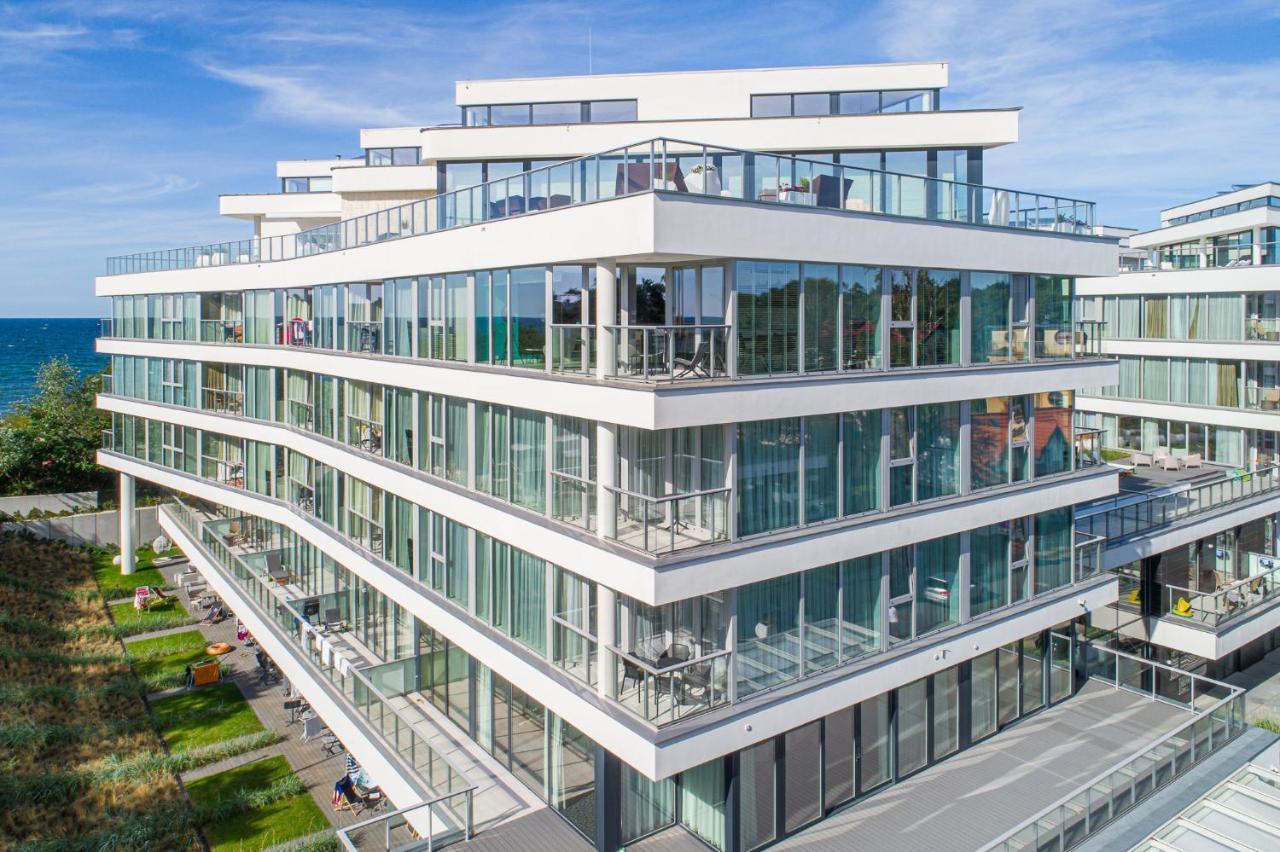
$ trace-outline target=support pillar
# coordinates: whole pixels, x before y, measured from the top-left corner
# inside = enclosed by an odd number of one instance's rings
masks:
[[[616,323],[617,305],[616,260],[611,259],[598,259],[596,267],[595,307],[596,327],[596,378],[604,379],[616,373],[616,348],[615,333],[611,326]]]
[[[596,583],[597,632],[597,687],[600,697],[613,698],[616,694],[616,666],[610,646],[615,642],[616,626],[616,592],[603,584]]]
[[[132,575],[135,570],[135,556],[137,545],[135,539],[135,477],[121,472],[119,482],[119,507],[118,516],[119,524],[120,566],[122,575]]]
[[[596,426],[597,480],[597,534],[600,539],[615,539],[617,534],[617,495],[616,491],[618,462],[617,455],[617,428],[615,424],[598,421]]]

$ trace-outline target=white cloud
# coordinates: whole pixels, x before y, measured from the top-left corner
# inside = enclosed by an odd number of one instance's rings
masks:
[[[1132,5],[1083,0],[1067,4],[1045,0],[1028,0],[1015,4],[991,2],[943,3],[904,0],[887,7],[878,38],[892,57],[939,56],[949,60],[954,91],[944,94],[944,107],[1022,105],[1020,143],[988,154],[985,177],[988,182],[1098,199],[1100,220],[1143,227],[1157,224],[1158,209],[1240,183],[1274,177],[1274,139],[1280,137],[1280,114],[1274,81],[1280,76],[1280,58],[1235,60],[1195,54],[1193,33],[1220,49],[1245,20],[1254,21],[1254,30],[1277,13],[1275,4],[1244,0],[1223,4],[1159,0]]]

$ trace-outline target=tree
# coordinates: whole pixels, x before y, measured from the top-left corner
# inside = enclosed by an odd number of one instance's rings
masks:
[[[96,465],[96,456],[102,431],[110,427],[110,415],[95,407],[95,395],[102,384],[98,375],[81,376],[65,357],[58,356],[41,363],[37,373],[37,394],[16,406],[12,412],[0,419],[0,490],[8,494],[22,494],[94,490],[110,487],[110,473]]]

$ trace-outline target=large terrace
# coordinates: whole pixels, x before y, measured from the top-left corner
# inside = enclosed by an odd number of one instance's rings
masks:
[[[796,207],[815,207],[848,212],[1072,234],[1092,234],[1094,203],[1035,192],[1000,188],[662,138],[658,138],[447,193],[291,235],[250,239],[112,257],[107,260],[107,275],[270,262],[351,249],[361,246],[647,192],[667,192]]]

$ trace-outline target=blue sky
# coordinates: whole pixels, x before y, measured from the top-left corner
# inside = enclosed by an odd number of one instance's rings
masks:
[[[1101,222],[1142,227],[1157,224],[1157,209],[1241,183],[1280,178],[1280,4],[1272,0],[1102,2],[1098,0],[910,0],[867,2],[791,0],[617,4],[554,0],[443,3],[121,0],[0,2],[0,316],[101,315],[104,307],[92,297],[92,282],[107,255],[241,237],[249,225],[216,216],[219,193],[275,191],[274,160],[358,153],[358,127],[456,121],[452,100],[454,79],[587,72],[587,29],[591,29],[595,73],[920,60],[950,61],[952,85],[943,96],[948,108],[1023,106],[1020,143],[988,153],[987,182],[1097,200]]]

